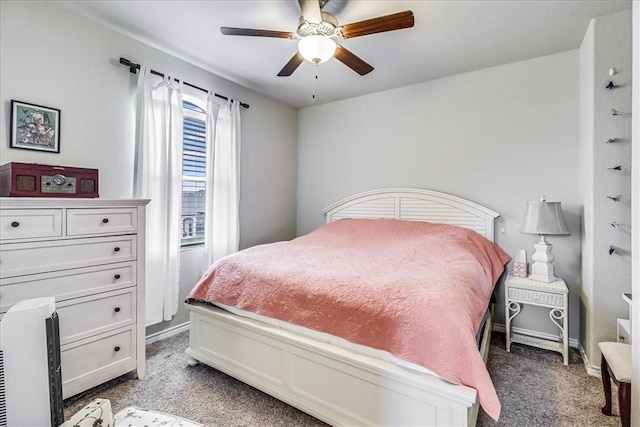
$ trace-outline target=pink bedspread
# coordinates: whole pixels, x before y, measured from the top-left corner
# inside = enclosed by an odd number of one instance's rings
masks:
[[[489,374],[478,350],[475,337],[495,284],[509,258],[498,246],[473,231],[458,227],[429,223],[379,219],[375,220],[344,219],[326,225],[308,234],[289,241],[256,246],[227,256],[214,263],[187,297],[187,302],[200,301],[217,302],[335,335],[356,343],[387,351],[400,358],[426,367],[447,381],[476,388],[484,411],[497,421],[500,413],[500,404]]]

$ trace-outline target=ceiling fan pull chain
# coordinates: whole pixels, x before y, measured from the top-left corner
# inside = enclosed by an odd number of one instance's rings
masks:
[[[314,73],[312,89],[313,88],[312,98],[315,99],[316,87],[316,82],[318,78],[318,63],[315,63],[314,66]]]

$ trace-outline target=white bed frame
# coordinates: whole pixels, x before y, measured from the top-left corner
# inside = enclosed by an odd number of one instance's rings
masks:
[[[190,346],[186,351],[188,364],[192,366],[201,362],[240,380],[327,423],[337,426],[374,425],[475,426],[479,407],[475,389],[461,385],[454,385],[430,375],[413,372],[390,363],[355,353],[324,342],[319,342],[285,330],[232,314],[219,308],[201,304],[187,305],[190,312]],[[362,193],[342,200],[324,210],[328,222],[343,218],[391,218],[452,224],[472,229],[494,241],[494,221],[500,214],[474,203],[451,195],[428,190],[391,188]],[[486,363],[492,326],[490,318],[483,334],[480,351]]]

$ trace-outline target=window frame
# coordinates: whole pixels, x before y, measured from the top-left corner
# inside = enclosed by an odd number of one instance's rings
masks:
[[[191,119],[200,121],[205,124],[205,135],[206,133],[206,106],[204,102],[194,97],[183,94],[183,127],[185,119]],[[181,234],[181,249],[192,249],[204,247],[205,244],[206,234],[202,236],[202,240],[191,242],[184,242],[185,237],[182,235],[184,230],[184,219],[182,213],[183,204],[181,201],[181,222],[180,226]],[[210,172],[206,170],[206,156],[205,158],[205,176],[200,177],[196,176],[186,175],[182,172],[181,179],[181,184],[183,187],[185,182],[203,183],[206,191],[207,174]],[[184,106],[185,102],[191,104],[204,111],[204,113],[191,110],[185,107]],[[181,166],[182,166],[184,159],[184,135],[183,137],[183,146],[181,152],[182,157]],[[197,222],[194,217],[192,225],[191,226],[194,230],[197,229]],[[206,200],[205,202],[205,222],[206,220]],[[205,142],[205,157],[207,147]]]

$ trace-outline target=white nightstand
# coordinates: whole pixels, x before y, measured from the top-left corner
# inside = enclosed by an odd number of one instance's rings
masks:
[[[569,350],[568,345],[568,289],[564,280],[560,279],[550,283],[546,283],[518,277],[508,276],[505,283],[506,351],[510,351],[511,342],[516,342],[559,352],[563,355],[564,364],[568,365]],[[550,320],[562,331],[558,341],[544,339],[518,333],[512,333],[511,328],[512,320],[520,313],[523,304],[535,305],[550,308],[549,314]]]

